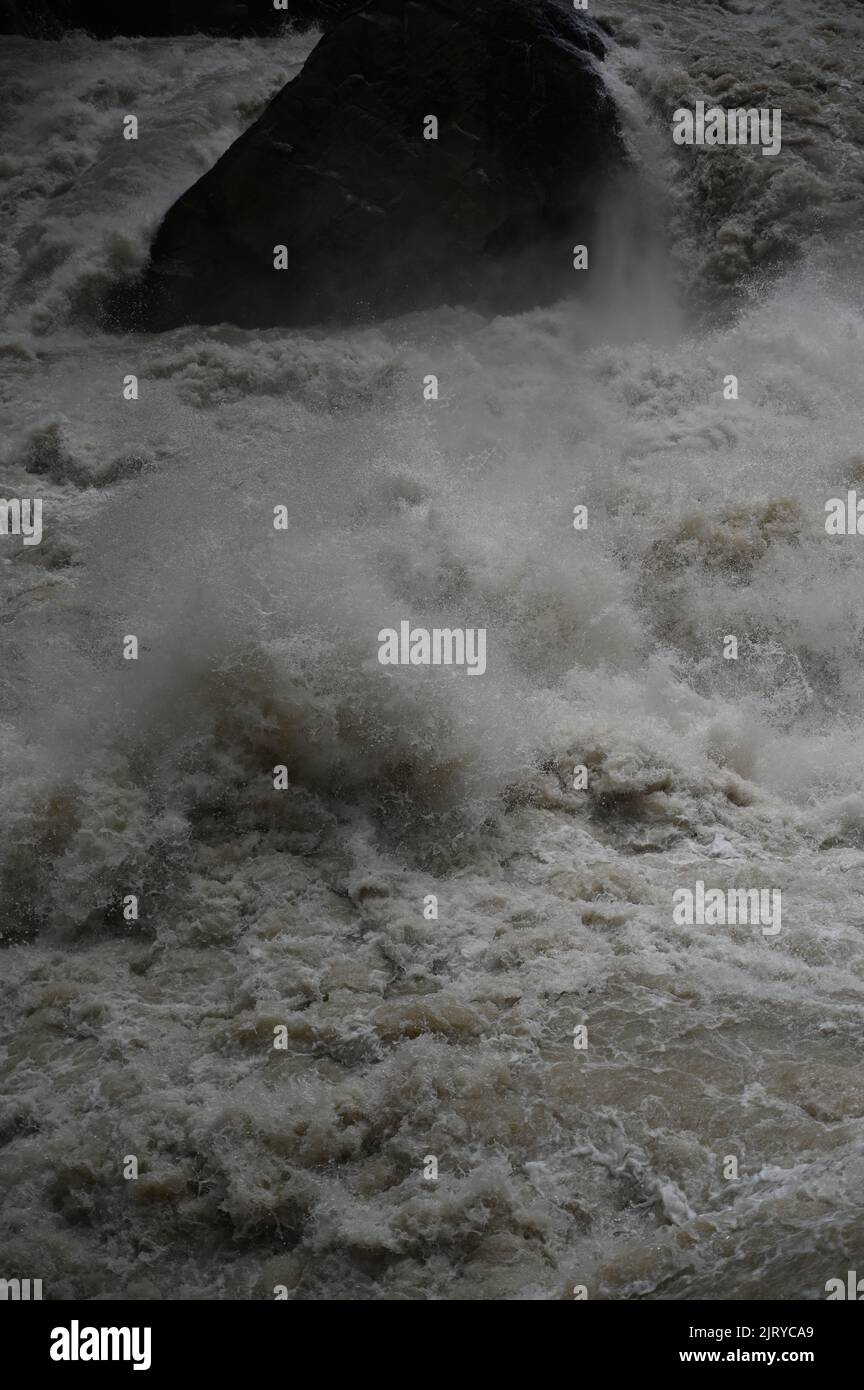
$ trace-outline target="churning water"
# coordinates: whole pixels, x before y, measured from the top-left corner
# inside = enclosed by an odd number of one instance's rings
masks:
[[[140,265],[160,217],[298,70],[314,39],[4,41],[2,495],[44,499],[43,544],[1,539],[2,1052],[0,1272],[40,1275],[48,1297],[270,1298],[279,1283],[295,1298],[542,1300],[571,1297],[577,1283],[602,1299],[814,1299],[864,1257],[864,1084],[861,1025],[864,960],[864,630],[860,538],[825,535],[825,500],[863,485],[861,224],[864,123],[856,89],[862,8],[855,3],[615,3],[598,7],[615,34],[606,74],[624,119],[635,172],[608,212],[607,269],[593,294],[513,317],[484,318],[453,305],[343,332],[187,328],[156,336],[109,336],[95,326],[98,298],[117,276]],[[784,151],[676,149],[668,132],[672,109],[704,97],[728,106],[781,105]],[[488,629],[487,673],[379,666],[377,632],[401,622]],[[783,930],[672,924],[672,894],[696,882],[783,890]],[[118,138],[126,110],[142,121],[137,144]],[[140,660],[122,660],[124,635],[138,635]],[[125,374],[139,375],[140,400],[123,400]],[[440,401],[422,399],[428,373],[440,376]],[[286,765],[291,789],[274,792],[273,766]],[[576,765],[589,768],[589,792],[571,789]],[[723,660],[725,635],[739,636],[739,661]],[[123,920],[126,894],[139,896],[139,921]],[[723,399],[726,374],[739,376],[740,399]],[[138,1182],[122,1178],[126,1155],[140,1160]],[[288,507],[288,530],[273,530],[274,506]],[[572,529],[577,504],[588,506],[588,530]]]

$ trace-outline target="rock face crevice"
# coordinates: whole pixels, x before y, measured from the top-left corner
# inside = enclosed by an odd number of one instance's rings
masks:
[[[546,302],[573,285],[572,244],[589,241],[602,184],[624,159],[615,113],[598,68],[605,49],[598,30],[559,0],[369,0],[330,30],[313,50],[299,76],[282,90],[254,124],[168,212],[153,242],[150,264],[136,281],[117,287],[104,308],[107,323],[159,331],[186,323],[232,322],[246,327],[358,320],[449,301],[506,310]],[[287,247],[287,269],[274,269],[275,246]],[[437,117],[438,139],[424,138],[424,121]]]

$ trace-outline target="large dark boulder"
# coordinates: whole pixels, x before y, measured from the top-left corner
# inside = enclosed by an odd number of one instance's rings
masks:
[[[321,38],[298,77],[281,91],[258,120],[168,212],[154,240],[150,265],[137,281],[118,287],[104,306],[107,324],[160,330],[190,322],[260,326],[364,318],[445,301],[511,309],[548,301],[574,284],[572,245],[591,242],[593,215],[604,178],[623,160],[616,115],[597,68],[604,46],[597,30],[560,0],[369,0]],[[424,117],[438,117],[438,140],[424,139]],[[288,269],[274,269],[274,248],[286,245]]]

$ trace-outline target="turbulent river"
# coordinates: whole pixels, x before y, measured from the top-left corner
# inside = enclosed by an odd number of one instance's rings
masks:
[[[825,535],[825,501],[864,485],[862,429],[864,131],[858,75],[864,15],[854,2],[592,5],[612,33],[605,77],[621,111],[634,172],[606,213],[616,269],[592,293],[507,318],[450,306],[338,332],[188,327],[146,337],[101,330],[95,309],[108,284],[141,264],[160,218],[300,68],[316,38],[2,41],[1,492],[44,499],[42,544],[0,538],[0,1031],[0,1274],[41,1277],[51,1298],[273,1298],[486,1300],[625,1299],[822,1299],[827,1280],[864,1267],[864,1082],[861,1022],[864,952],[864,630],[860,538]],[[783,155],[674,147],[670,111],[704,97],[728,106],[782,105]],[[488,630],[487,673],[379,666],[377,632],[401,622]],[[673,893],[696,884],[781,890],[783,930],[673,922]],[[127,110],[142,124],[135,144],[118,135]],[[440,400],[423,400],[427,374],[439,376]],[[139,400],[123,399],[126,374],[139,376]],[[128,634],[138,635],[139,661],[122,659]],[[726,635],[738,636],[739,660],[723,660]]]

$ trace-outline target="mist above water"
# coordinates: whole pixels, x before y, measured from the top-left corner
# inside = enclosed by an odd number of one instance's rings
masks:
[[[581,1282],[595,1298],[815,1298],[859,1258],[863,1095],[860,1078],[862,772],[860,570],[856,539],[825,536],[824,502],[864,479],[860,434],[861,276],[854,231],[856,128],[843,94],[853,11],[790,4],[757,8],[608,6],[616,42],[608,67],[635,164],[607,205],[601,270],[589,291],[549,307],[491,319],[452,305],[363,328],[323,333],[189,328],[141,338],[97,333],[93,306],[114,275],[140,264],[158,219],[300,65],[311,41],[17,41],[6,95],[8,204],[3,473],[7,494],[45,498],[45,542],[5,559],[2,704],[5,1054],[0,1159],[3,1267],[39,1268],[51,1297],[270,1297],[277,1282],[300,1298],[564,1298]],[[784,133],[815,114],[784,162],[755,159],[730,195],[743,151],[674,153],[660,114],[703,94],[720,101],[772,45],[784,60]],[[672,892],[697,880],[783,890],[783,933],[672,926]],[[401,622],[488,630],[487,674],[380,667],[377,634]],[[130,154],[116,138],[117,114],[134,100],[154,132]],[[143,1159],[135,1189],[118,1177],[127,1153]],[[571,790],[576,764],[590,768],[590,795]],[[139,895],[139,923],[123,922],[122,896]],[[273,793],[273,765],[288,766],[291,791]],[[141,400],[122,400],[125,373],[139,375]],[[126,633],[139,635],[140,661],[121,660]],[[726,633],[739,634],[739,662],[722,661]],[[439,1156],[438,1184],[422,1180],[425,1155]],[[741,1180],[723,1181],[726,1155],[739,1156]],[[578,1023],[590,1028],[587,1055],[571,1046]],[[829,126],[817,84],[832,73]],[[440,400],[422,399],[427,374],[439,376]],[[740,400],[723,399],[726,374],[739,376]],[[290,1050],[272,1049],[276,1024],[288,1026]],[[588,531],[572,529],[575,505],[588,506]],[[272,528],[274,506],[288,507],[288,531]]]

